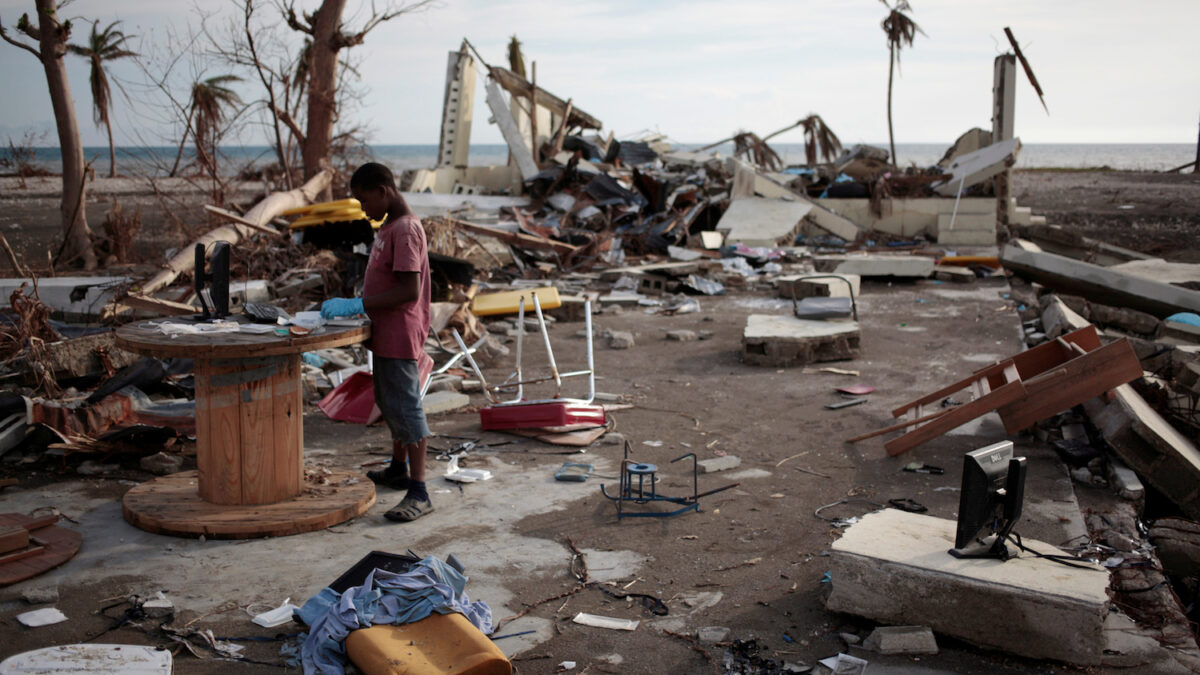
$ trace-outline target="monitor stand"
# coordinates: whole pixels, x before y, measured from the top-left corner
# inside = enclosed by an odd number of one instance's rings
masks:
[[[947,551],[951,556],[961,559],[991,559],[1008,560],[1011,555],[1004,541],[1012,527],[1011,523],[1006,525],[1001,534],[992,535],[984,539],[978,539],[963,548],[954,548]]]

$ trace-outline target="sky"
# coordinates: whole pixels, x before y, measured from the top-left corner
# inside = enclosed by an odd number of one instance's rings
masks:
[[[888,11],[879,0],[774,0],[714,1],[620,0],[582,3],[556,0],[441,0],[435,7],[379,25],[354,52],[364,89],[363,106],[350,117],[370,130],[370,141],[381,144],[437,144],[447,55],[467,37],[490,64],[507,66],[506,44],[514,33],[522,41],[527,64],[537,62],[537,84],[598,118],[621,139],[651,129],[682,143],[712,143],[743,129],[766,135],[815,112],[847,143],[887,141],[888,50],[880,23]],[[912,17],[924,31],[903,53],[893,88],[896,143],[947,143],[971,127],[990,128],[994,56],[1009,50],[1003,27],[1012,28],[1046,95],[1047,115],[1023,73],[1017,82],[1016,133],[1025,143],[1192,143],[1200,120],[1200,51],[1200,1],[1191,0],[912,0]],[[204,11],[220,22],[238,12],[233,0],[74,0],[62,12],[75,20],[74,41],[86,40],[89,20],[118,21],[146,54],[188,51],[182,37]],[[0,42],[0,144],[27,131],[46,132],[44,145],[58,145],[43,71],[31,54]],[[150,100],[137,64],[117,62],[110,69],[134,101],[118,96],[114,108],[116,144],[167,145],[174,134],[163,102]],[[92,123],[87,61],[68,55],[68,72],[85,146],[106,145],[104,131]],[[489,123],[479,76],[472,143],[503,143],[497,128]],[[294,39],[269,2],[260,10],[265,38]],[[33,11],[33,0],[0,0],[0,18],[11,33],[21,13]],[[348,0],[345,21],[350,28],[363,23],[369,0]],[[261,126],[245,124],[240,139],[253,144],[266,142]],[[240,88],[244,101],[260,99],[262,91],[250,80]],[[209,76],[229,71],[219,64],[191,71]],[[803,142],[801,130],[777,136],[779,142]],[[299,7],[315,9],[318,0],[296,0]]]

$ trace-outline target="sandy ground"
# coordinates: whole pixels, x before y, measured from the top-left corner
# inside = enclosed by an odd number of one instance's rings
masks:
[[[742,459],[734,471],[699,476],[700,492],[737,481],[737,487],[703,499],[700,513],[619,521],[599,485],[614,485],[622,446],[599,442],[580,455],[531,440],[477,452],[468,461],[495,474],[492,481],[461,487],[431,478],[436,511],[413,525],[395,525],[381,516],[400,496],[381,489],[376,505],[363,517],[324,531],[291,537],[235,542],[189,540],[147,534],[123,522],[118,499],[130,485],[151,477],[133,468],[105,478],[81,478],[66,470],[37,489],[7,488],[0,497],[0,510],[25,512],[47,504],[59,507],[86,535],[78,558],[44,576],[0,591],[0,633],[20,638],[0,640],[0,658],[39,646],[85,641],[167,644],[134,626],[103,633],[113,622],[97,613],[116,597],[165,591],[178,607],[176,625],[192,622],[221,636],[276,636],[296,628],[260,629],[249,622],[246,606],[309,597],[372,549],[460,556],[468,567],[470,596],[488,602],[498,620],[572,588],[571,542],[583,553],[592,577],[661,598],[671,611],[661,618],[591,588],[545,604],[502,627],[500,634],[535,632],[498,641],[523,673],[555,673],[561,661],[577,661],[577,673],[713,673],[723,648],[694,645],[667,632],[690,634],[702,626],[729,626],[731,639],[757,638],[772,658],[809,663],[848,649],[838,632],[869,633],[872,622],[827,612],[821,603],[828,552],[839,531],[813,515],[815,508],[844,499],[914,499],[939,518],[955,518],[961,453],[1006,437],[997,417],[990,415],[899,457],[887,457],[881,437],[851,445],[841,439],[884,426],[890,409],[1020,349],[1020,322],[1003,279],[958,286],[936,283],[864,283],[859,306],[863,321],[861,358],[833,365],[860,370],[858,377],[822,373],[816,367],[777,369],[743,365],[739,358],[741,331],[750,313],[788,314],[791,307],[761,288],[701,299],[702,313],[667,317],[631,310],[599,314],[596,329],[632,330],[637,346],[621,352],[597,343],[598,390],[623,396],[636,407],[613,413],[614,430],[630,442],[635,460],[659,465],[662,494],[687,494],[691,475],[670,460],[692,451],[702,459],[728,453]],[[1082,214],[1103,204],[1065,206],[1052,195],[1081,194],[1100,200],[1088,181],[1125,185],[1118,206],[1141,194],[1127,185],[1155,185],[1160,207],[1195,229],[1200,199],[1168,210],[1163,202],[1200,192],[1200,183],[1156,174],[1018,174],[1016,194],[1037,213]],[[1023,435],[1013,439],[1032,465],[1020,533],[1046,542],[1064,542],[1084,532],[1074,486],[1051,450]],[[1072,669],[985,651],[942,637],[937,657],[885,657],[853,648],[850,652],[897,673],[1068,672]],[[386,431],[333,423],[313,408],[305,413],[306,461],[353,468],[385,455]],[[17,598],[23,589],[56,585],[68,623],[26,630],[12,618],[29,607]],[[54,208],[50,198],[3,191],[0,230],[21,235],[36,214]],[[474,411],[433,417],[434,433],[496,442],[513,437],[481,433]],[[559,323],[550,328],[560,366],[583,362],[582,323]],[[278,668],[198,660],[184,653],[175,660],[178,673],[275,672]],[[578,611],[643,621],[632,634],[578,626],[569,621]],[[835,387],[856,382],[878,387],[866,405],[830,412]],[[564,461],[593,463],[598,475],[584,483],[557,483],[551,476]],[[248,642],[246,654],[265,663],[281,664],[280,642]],[[677,329],[713,331],[712,339],[685,343],[666,341],[665,332]],[[1081,227],[1113,227],[1124,211],[1082,217]],[[947,468],[941,476],[900,471],[912,460]],[[831,516],[850,517],[874,508],[858,501],[830,510]],[[512,368],[511,358],[486,371],[490,378],[503,378]],[[433,461],[430,475],[440,475],[445,465]]]

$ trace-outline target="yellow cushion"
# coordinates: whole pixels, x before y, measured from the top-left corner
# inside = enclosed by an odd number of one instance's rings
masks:
[[[520,299],[525,298],[525,310],[527,316],[533,316],[534,308],[532,299],[535,294],[543,310],[552,309],[560,307],[562,303],[557,288],[551,286],[533,289],[501,292],[476,296],[473,301],[471,309],[476,316],[482,316],[517,313],[519,309]]]
[[[512,666],[501,650],[465,617],[459,613],[445,614],[434,613],[419,621],[402,625],[379,625],[353,631],[347,636],[346,647],[349,658],[365,675],[512,675]]]

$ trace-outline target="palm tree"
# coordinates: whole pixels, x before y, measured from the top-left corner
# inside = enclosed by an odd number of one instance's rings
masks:
[[[94,121],[97,126],[102,124],[106,127],[110,154],[110,177],[115,177],[115,149],[109,112],[111,101],[111,91],[107,73],[104,66],[105,62],[138,55],[125,48],[125,43],[133,36],[128,36],[116,28],[120,21],[114,21],[102,30],[98,30],[98,22],[93,24],[86,46],[70,44],[66,47],[72,53],[89,59],[91,64],[90,81],[93,103],[93,113]]]
[[[924,33],[916,23],[903,12],[912,12],[908,0],[896,0],[895,5],[889,5],[887,0],[880,0],[889,10],[888,16],[882,21],[881,26],[886,34],[890,54],[889,65],[888,97],[887,106],[890,150],[893,165],[898,166],[895,150],[892,117],[892,105],[893,75],[895,68],[899,63],[901,49],[906,44],[911,47],[917,32]]]
[[[221,125],[225,118],[225,109],[243,104],[236,92],[225,85],[242,81],[241,77],[234,75],[220,75],[196,82],[193,86],[189,114],[189,127],[193,133],[198,159],[207,166],[215,178],[216,172],[216,162],[215,151]]]
[[[819,155],[827,162],[831,162],[841,150],[842,146],[837,136],[817,114],[811,114],[793,124],[772,133],[762,138],[763,143],[785,132],[798,127],[803,127],[804,131],[806,159],[809,165],[815,164]]]

